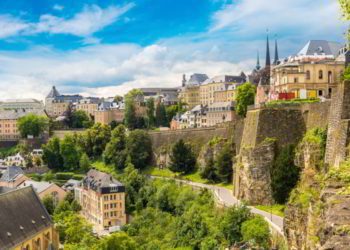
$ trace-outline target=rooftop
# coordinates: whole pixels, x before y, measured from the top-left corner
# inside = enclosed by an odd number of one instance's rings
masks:
[[[337,57],[338,54],[342,46],[340,43],[323,40],[310,40],[297,54],[297,56],[317,56],[321,55]]]
[[[20,185],[21,187],[32,186],[37,193],[41,193],[42,192],[48,188],[52,185],[56,185],[53,183],[43,181],[41,182],[30,180],[26,180]]]
[[[92,189],[98,192],[103,193],[103,192],[108,190],[109,192],[109,188],[117,189],[115,191],[119,192],[119,190],[123,192],[125,191],[125,187],[122,183],[115,179],[110,175],[91,168],[82,182],[84,186]]]
[[[4,172],[0,179],[0,181],[9,182],[15,180],[19,175],[23,175],[24,174],[23,170],[19,167],[15,166],[9,166]]]
[[[15,109],[13,110],[8,110],[0,111],[0,120],[15,120],[20,118],[29,114],[44,115],[46,115],[43,109],[32,109],[28,110],[24,109]]]

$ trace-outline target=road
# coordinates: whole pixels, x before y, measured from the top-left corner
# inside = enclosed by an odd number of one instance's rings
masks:
[[[221,205],[226,206],[230,206],[237,205],[241,203],[241,201],[237,199],[233,196],[231,191],[229,189],[222,187],[194,182],[190,181],[171,178],[155,176],[152,176],[152,178],[156,178],[174,180],[177,182],[182,183],[193,186],[193,187],[204,188],[211,190],[214,194],[216,199],[218,200]],[[278,216],[264,211],[251,206],[247,207],[250,208],[251,212],[255,214],[258,214],[264,217],[267,222],[281,235],[283,236],[283,217]]]

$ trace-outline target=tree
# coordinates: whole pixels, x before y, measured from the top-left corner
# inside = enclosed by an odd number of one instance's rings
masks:
[[[138,169],[142,169],[149,165],[152,159],[152,143],[148,133],[142,130],[135,130],[130,132],[128,138],[127,136],[126,145],[126,150],[128,157],[129,162],[130,162]]]
[[[33,114],[29,114],[20,118],[19,118],[17,123],[18,125],[18,129],[20,133],[22,138],[26,138],[30,135],[34,137],[38,137],[48,129],[48,123],[49,125],[48,118],[46,117]]]
[[[92,126],[93,124],[93,122],[85,111],[81,110],[77,110],[73,112],[72,111],[71,122],[71,127],[74,128],[88,128]]]
[[[227,183],[232,181],[233,167],[233,163],[232,159],[233,155],[232,149],[228,143],[226,143],[222,149],[215,158],[215,171],[216,175],[222,182],[226,182]]]
[[[173,146],[171,150],[170,158],[170,162],[169,169],[174,172],[184,173],[188,173],[192,171],[195,167],[196,162],[196,158],[194,153],[190,144],[186,144],[181,138],[180,140],[176,142]]]
[[[158,102],[156,108],[156,124],[159,128],[159,126],[165,127],[169,125],[168,122],[166,114],[166,110],[164,104],[160,102]]]
[[[60,144],[60,139],[56,137],[52,137],[47,143],[46,145],[42,146],[43,151],[43,155],[42,158],[49,168],[57,170],[61,168],[63,168],[63,159],[61,155]]]
[[[101,240],[100,247],[99,249],[104,250],[132,250],[137,249],[137,245],[135,241],[124,232],[116,232],[118,233],[114,233],[107,237],[105,237]]]
[[[245,117],[247,112],[247,107],[250,105],[254,104],[255,98],[255,86],[250,83],[244,83],[244,84],[238,87],[237,89],[236,106],[236,110],[237,114],[243,117]]]
[[[137,128],[137,120],[135,103],[135,99],[143,95],[142,91],[141,91],[137,89],[134,89],[130,91],[125,95],[125,114],[124,116],[125,124],[130,130]]]
[[[201,167],[200,170],[200,176],[203,178],[208,180],[212,182],[216,182],[218,179],[217,174],[216,176],[216,171],[214,163],[214,160],[212,156],[210,158],[209,156],[207,160],[206,158],[205,166]]]
[[[42,163],[42,159],[40,157],[36,156],[33,158],[33,164],[38,167],[41,167]]]
[[[70,135],[66,135],[62,141],[61,142],[60,149],[60,153],[62,157],[63,161],[63,165],[65,170],[72,171],[78,169],[79,165],[80,154],[79,153],[75,144],[74,138]]]
[[[124,125],[119,125],[119,126],[115,128],[112,132],[111,139],[109,143],[107,144],[103,154],[103,158],[105,163],[108,164],[114,164],[114,166],[118,169],[123,169],[125,165],[126,157],[127,159],[126,144],[126,129]]]
[[[271,185],[273,197],[275,201],[283,205],[287,200],[291,191],[296,185],[299,179],[300,172],[300,168],[295,165],[294,163],[295,149],[295,145],[289,145],[282,149],[278,154],[274,162],[273,166],[271,170]]]
[[[184,107],[183,103],[179,101],[176,105],[171,105],[166,107],[166,115],[168,122],[169,125],[174,116],[178,113],[183,113],[187,110]]]
[[[116,95],[114,98],[114,102],[118,102],[116,103],[121,102],[123,101],[123,97],[119,95]]]
[[[50,215],[53,215],[55,208],[54,200],[53,199],[52,195],[45,195],[42,200],[42,202],[46,209]]]
[[[155,117],[155,113],[154,98],[149,98],[146,103],[147,111],[147,128],[153,128],[151,127],[155,126],[155,122],[156,118]]]
[[[243,222],[241,231],[243,240],[246,242],[251,242],[254,246],[261,247],[265,249],[270,249],[269,247],[270,231],[268,223],[260,216],[256,216],[254,217],[244,222]]]
[[[80,169],[81,169],[85,172],[87,172],[90,168],[91,165],[90,162],[89,158],[86,153],[83,153],[80,159],[79,164]]]

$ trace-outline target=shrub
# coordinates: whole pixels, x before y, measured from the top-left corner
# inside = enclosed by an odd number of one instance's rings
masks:
[[[244,222],[243,222],[241,231],[243,239],[243,241],[249,242],[258,247],[261,247],[265,249],[269,249],[269,241],[270,235],[269,226],[267,222],[260,216],[255,217]]]
[[[72,177],[72,179],[78,180],[82,180],[84,177],[84,175],[82,174],[74,174]]]
[[[56,179],[61,180],[67,180],[71,179],[74,175],[74,173],[72,172],[59,172],[57,173],[56,174]]]

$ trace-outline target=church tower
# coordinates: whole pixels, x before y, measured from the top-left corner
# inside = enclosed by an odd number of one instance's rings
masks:
[[[277,39],[275,39],[275,55],[273,64],[276,65],[279,63],[278,48]]]

